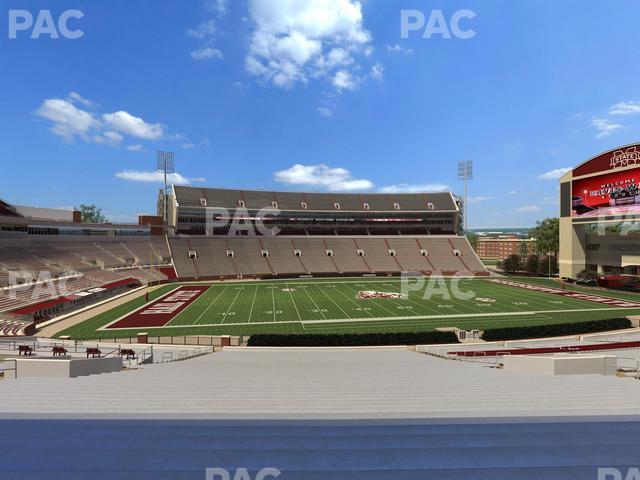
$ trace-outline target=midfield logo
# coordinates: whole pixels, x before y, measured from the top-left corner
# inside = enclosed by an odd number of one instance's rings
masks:
[[[610,164],[610,168],[617,168],[636,165],[640,164],[640,152],[636,151],[636,147],[630,147],[625,151],[619,150],[614,152],[613,156],[611,157]]]

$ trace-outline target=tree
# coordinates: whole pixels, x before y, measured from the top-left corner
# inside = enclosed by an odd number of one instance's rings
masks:
[[[559,250],[559,218],[547,218],[538,222],[536,226],[529,231],[531,237],[536,239],[536,250],[541,255],[546,255],[550,253],[556,255]]]
[[[81,213],[81,219],[82,223],[106,223],[106,218],[102,213],[102,209],[97,207],[94,205],[87,205],[81,204],[79,208],[77,208]]]
[[[524,241],[521,241],[518,246],[518,254],[519,254],[521,258],[523,263],[525,262],[529,254],[529,249],[528,242]]]
[[[506,273],[513,273],[517,272],[521,270],[521,261],[519,255],[515,254],[512,254],[505,259],[502,263],[502,270]]]
[[[540,260],[538,255],[534,254],[532,254],[527,257],[525,265],[525,270],[528,274],[535,275],[538,273],[539,269]]]
[[[466,236],[472,248],[475,250],[477,249],[478,238],[479,238],[478,234],[471,232],[466,232]]]
[[[538,273],[539,275],[544,276],[554,275],[558,273],[558,266],[557,257],[545,255],[541,258],[539,262]]]

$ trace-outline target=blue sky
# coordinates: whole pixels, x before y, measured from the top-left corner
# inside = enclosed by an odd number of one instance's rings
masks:
[[[0,12],[0,53],[4,70],[0,80],[1,163],[0,197],[14,203],[51,207],[96,203],[115,221],[133,221],[139,212],[154,213],[158,184],[153,174],[156,149],[175,150],[179,182],[218,187],[324,191],[409,191],[421,188],[463,190],[455,175],[459,159],[473,159],[477,176],[470,185],[470,228],[530,226],[538,219],[557,214],[557,173],[611,147],[637,141],[640,119],[639,63],[636,54],[640,40],[640,3],[622,1],[464,0],[367,0],[190,0],[68,0],[48,1],[4,0]],[[14,40],[8,37],[9,10],[26,9],[36,18],[41,9],[50,9],[55,20],[67,9],[79,9],[85,16],[68,24],[85,32],[79,39],[30,38],[32,31],[18,31]],[[401,39],[401,9],[419,9],[427,18],[438,9],[448,21],[460,9],[472,10],[476,17],[460,21],[462,29],[476,31],[472,39],[423,38],[423,30]]]

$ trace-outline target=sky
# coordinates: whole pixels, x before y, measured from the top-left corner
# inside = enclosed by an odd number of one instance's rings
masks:
[[[4,72],[0,77],[0,198],[15,204],[59,208],[95,203],[115,222],[134,222],[139,213],[154,213],[160,176],[155,172],[157,149],[176,152],[175,183],[209,187],[309,191],[380,192],[463,190],[457,175],[458,160],[474,160],[474,178],[469,184],[469,228],[527,227],[548,216],[558,216],[558,177],[570,168],[610,148],[638,141],[640,118],[639,3],[626,1],[564,0],[363,0],[2,0],[0,14],[0,55]],[[412,28],[402,33],[402,15]]]

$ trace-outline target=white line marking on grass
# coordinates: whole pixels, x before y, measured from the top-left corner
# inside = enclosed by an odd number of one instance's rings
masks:
[[[326,317],[318,305],[315,301],[311,296],[308,291],[308,289],[304,288],[306,289],[303,289],[315,307],[318,312],[320,313],[324,320]],[[303,323],[302,322],[304,328],[304,321]]]
[[[196,325],[198,322],[206,313],[216,302],[228,287],[226,285],[222,290],[216,297],[212,303],[200,314],[193,323],[192,325]],[[184,311],[186,311],[190,308],[188,308]]]
[[[373,305],[375,305],[397,317],[398,315],[395,314],[395,312],[376,302],[375,299],[371,298],[373,299],[368,299],[368,300],[373,302]],[[346,287],[349,288],[353,291],[357,293],[358,291],[357,289],[353,289],[349,286]]]
[[[376,317],[370,311],[366,310],[364,310],[364,307],[359,304],[354,300],[350,298],[346,295],[338,288],[336,288],[336,291],[346,298],[349,301],[354,304],[360,309],[366,313],[371,317]]]
[[[273,284],[271,288],[272,298],[272,307],[274,322],[276,322],[276,316],[275,299],[275,295],[274,293],[275,287]]]
[[[332,299],[319,287],[316,284],[316,288],[327,298],[341,311],[350,319],[353,318],[349,316],[346,311],[345,311]]]
[[[300,324],[321,324],[340,323],[373,322],[401,320],[409,320],[414,321],[436,319],[453,319],[458,318],[471,319],[475,318],[520,317],[544,314],[594,312],[610,311],[608,312],[635,310],[627,308],[595,308],[591,309],[577,309],[516,312],[490,312],[470,314],[448,314],[421,316],[402,316],[353,319],[353,318],[335,319],[292,321],[256,322],[251,323],[251,325],[267,325],[289,323]],[[199,327],[219,327],[221,324],[201,324],[192,326],[186,325],[169,325],[157,328],[169,329]],[[246,326],[250,324],[244,322],[242,323],[228,323],[224,325],[225,327],[234,326]],[[139,326],[124,328],[117,330],[140,330]]]
[[[285,288],[287,289],[290,296],[296,312],[299,319],[302,323],[302,319],[295,301],[292,294],[291,290],[288,285],[288,283],[285,283]]]
[[[251,323],[251,320],[253,312],[256,299],[259,287],[259,285],[256,285],[256,287],[251,305],[251,306],[248,319],[248,323]]]
[[[223,324],[231,309],[235,303],[241,292],[241,291],[239,288],[238,291],[232,302],[225,313],[220,324]]]

